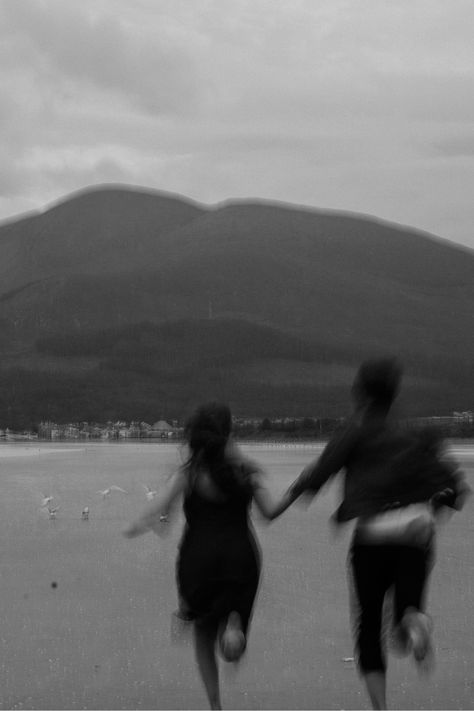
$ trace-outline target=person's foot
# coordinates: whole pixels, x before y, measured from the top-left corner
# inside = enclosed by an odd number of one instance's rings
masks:
[[[220,650],[225,660],[230,662],[239,660],[245,650],[246,644],[246,639],[242,629],[241,620],[240,616],[237,612],[233,611],[229,615],[225,628],[220,637]]]
[[[411,607],[405,614],[403,620],[403,624],[406,630],[409,648],[420,671],[424,673],[429,673],[434,668],[434,654],[431,636],[432,628],[432,623],[430,618],[425,614]]]

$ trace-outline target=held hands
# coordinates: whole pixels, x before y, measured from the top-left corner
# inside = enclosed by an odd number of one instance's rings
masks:
[[[272,513],[269,519],[273,520],[278,517],[297,500],[298,505],[307,510],[313,499],[315,497],[309,492],[297,490],[292,484],[282,496],[279,502],[275,505]]]

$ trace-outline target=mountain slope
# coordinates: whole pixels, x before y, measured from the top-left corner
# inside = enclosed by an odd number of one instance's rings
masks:
[[[10,367],[0,372],[0,423],[21,423],[22,427],[46,418],[61,421],[125,419],[154,421],[161,416],[184,418],[199,402],[209,399],[229,401],[235,414],[242,416],[294,416],[337,417],[346,414],[350,407],[350,384],[362,354],[354,350],[308,342],[273,329],[243,321],[217,319],[184,321],[160,325],[145,323],[118,328],[52,336],[39,339],[33,360],[27,368],[17,356]],[[402,393],[400,406],[409,414],[441,413],[450,401],[462,409],[470,394],[464,387],[469,371],[461,372],[458,363],[452,368],[442,359],[432,358],[429,371],[418,359],[406,361],[407,387]]]
[[[112,187],[103,187],[90,191],[83,191],[59,203],[43,213],[0,227],[0,245],[3,257],[0,267],[1,292],[4,293],[45,278],[60,277],[75,273],[100,275],[139,268],[161,258],[160,238],[171,230],[187,223],[202,213],[203,209],[188,201],[160,193]]]
[[[350,375],[361,358],[374,353],[398,353],[407,364],[411,385],[418,394],[417,409],[467,409],[474,379],[471,364],[474,358],[474,252],[419,232],[362,216],[303,209],[296,206],[256,202],[238,202],[209,207],[197,205],[178,196],[113,187],[84,191],[41,213],[0,227],[0,247],[5,258],[0,265],[0,347],[6,368],[13,364],[43,371],[54,362],[59,373],[73,367],[74,356],[35,350],[35,340],[60,335],[79,349],[99,331],[117,330],[126,343],[130,327],[147,322],[163,328],[172,345],[171,322],[187,323],[187,337],[179,338],[165,376],[177,386],[168,391],[168,402],[182,402],[187,387],[191,393],[197,379],[211,387],[212,358],[221,358],[220,383],[229,382],[222,394],[251,414],[263,404],[257,390],[266,382],[271,389],[272,408],[307,410],[316,395],[310,388],[320,374],[338,373],[338,382],[329,379],[324,402],[345,409]],[[89,368],[126,373],[126,358],[147,368],[130,348],[122,360],[94,352]],[[148,355],[150,377],[165,377],[157,351]],[[200,347],[207,351],[203,362],[190,335],[196,330],[209,336]],[[237,341],[229,351],[232,331],[246,343],[247,359],[239,360]],[[264,353],[257,344],[262,340],[272,345],[277,332],[279,346]],[[244,337],[244,324],[265,330]],[[308,356],[306,361],[295,355],[295,341]],[[288,349],[280,347],[286,338]]]

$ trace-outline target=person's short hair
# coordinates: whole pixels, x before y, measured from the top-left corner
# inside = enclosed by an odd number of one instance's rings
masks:
[[[396,358],[381,358],[379,359],[373,359],[363,362],[359,369],[354,382],[354,389],[368,398],[375,404],[384,407],[389,407],[397,395],[399,390],[402,374],[402,366]]]

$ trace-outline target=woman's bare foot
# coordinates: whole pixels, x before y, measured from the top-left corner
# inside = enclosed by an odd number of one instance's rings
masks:
[[[239,614],[233,610],[229,615],[225,628],[221,635],[219,640],[220,650],[225,660],[230,662],[239,660],[245,650],[246,644],[246,639],[242,629],[241,619]]]
[[[413,608],[409,608],[405,613],[402,622],[407,634],[408,644],[420,672],[427,673],[431,672],[434,666],[434,654],[431,636],[432,628],[432,623],[429,616]]]

